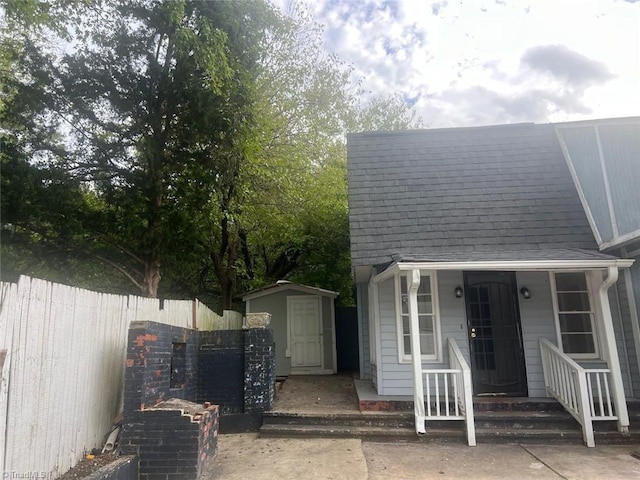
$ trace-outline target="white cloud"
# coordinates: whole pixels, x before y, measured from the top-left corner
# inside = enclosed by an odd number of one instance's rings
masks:
[[[581,54],[573,51],[562,45],[543,45],[527,49],[522,56],[522,63],[535,71],[550,75],[575,87],[581,89],[596,84],[601,84],[614,78],[604,63],[592,60]]]
[[[432,126],[474,125],[520,121],[556,121],[640,114],[640,96],[636,93],[640,80],[640,3],[615,0],[537,0],[529,3],[486,0],[470,2],[393,0],[387,1],[309,0],[309,6],[318,22],[325,25],[325,48],[354,66],[356,75],[364,77],[363,87],[375,93],[398,93],[414,101],[420,115]]]

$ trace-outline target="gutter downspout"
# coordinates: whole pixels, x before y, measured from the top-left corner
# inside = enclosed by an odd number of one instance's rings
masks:
[[[413,372],[414,402],[415,429],[417,434],[421,435],[426,433],[425,424],[425,413],[421,355],[417,295],[420,284],[420,270],[414,269],[407,273],[407,291],[409,299],[409,313],[411,353]]]
[[[608,296],[608,290],[618,279],[618,267],[608,267],[608,275],[599,286],[598,290],[599,300],[602,316],[608,360],[608,364],[611,374],[613,386],[612,391],[616,414],[618,418],[617,423],[619,431],[623,434],[628,434],[629,430],[629,418],[622,379],[619,357],[617,353],[617,349],[613,324]]]

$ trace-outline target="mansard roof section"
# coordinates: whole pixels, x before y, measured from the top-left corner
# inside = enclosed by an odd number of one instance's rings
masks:
[[[601,250],[627,245],[640,239],[640,148],[640,117],[620,118],[556,124],[556,131],[565,159],[570,170],[595,237]]]
[[[440,252],[508,251],[571,248],[598,249],[558,142],[553,125],[516,124],[484,127],[353,134],[348,137],[348,164],[349,198],[352,259],[354,266],[383,264],[391,261],[393,253],[408,252],[417,255],[428,255]]]

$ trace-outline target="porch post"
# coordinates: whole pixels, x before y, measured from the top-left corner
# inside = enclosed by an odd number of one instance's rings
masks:
[[[425,414],[422,369],[418,312],[417,293],[420,283],[420,270],[414,269],[407,273],[407,290],[409,302],[410,338],[412,358],[414,397],[414,405],[415,427],[417,435],[426,433],[425,426]]]
[[[611,371],[612,383],[612,391],[616,414],[618,418],[617,423],[619,431],[624,434],[628,433],[629,419],[626,401],[622,379],[621,370],[617,349],[608,295],[608,290],[618,279],[618,267],[609,267],[607,277],[600,285],[598,289],[599,301],[603,323],[606,347],[607,363]]]

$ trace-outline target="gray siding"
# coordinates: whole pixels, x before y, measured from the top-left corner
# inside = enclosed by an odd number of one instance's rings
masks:
[[[539,344],[539,338],[546,338],[557,345],[557,337],[548,272],[517,272],[516,276],[518,287],[527,286],[532,293],[531,299],[525,300],[519,296],[519,305],[528,388],[529,397],[546,397]],[[399,363],[397,334],[394,279],[388,279],[378,285],[382,362],[379,392],[384,395],[412,395],[412,369],[410,363]],[[466,361],[470,364],[465,305],[465,300],[456,298],[453,294],[455,287],[463,283],[462,271],[442,271],[437,273],[438,285],[438,292],[443,358],[443,363],[423,363],[425,367],[448,367],[448,355],[447,338],[454,338]],[[618,315],[617,302],[614,291],[611,300],[612,314],[621,361],[622,374],[626,393],[630,394],[630,385],[623,338],[621,334],[622,324]],[[596,368],[602,366],[601,362],[581,362],[583,366]]]
[[[614,120],[610,122],[604,121],[597,125],[592,124],[581,127],[565,127],[559,125],[558,130],[565,143],[581,187],[592,215],[603,242],[617,241],[619,237],[632,233],[640,229],[640,191],[637,186],[640,175],[640,119],[623,119],[622,122]],[[613,229],[605,188],[605,181],[601,165],[601,158],[606,169],[614,215],[618,229],[617,236]],[[599,152],[596,134],[599,134],[602,151],[602,159]]]
[[[324,366],[325,370],[332,370],[337,371],[336,365],[334,365],[334,339],[333,318],[334,312],[333,299],[329,297],[321,297],[322,318],[323,326],[322,324]]]
[[[604,242],[613,239],[613,233],[606,195],[595,131],[593,125],[579,128],[561,129],[561,134],[564,140],[574,168],[578,177],[580,185],[599,232]]]
[[[632,289],[635,299],[636,312],[640,313],[640,257],[635,257],[635,262],[630,269]],[[637,365],[640,354],[636,340],[640,340],[640,339],[635,339],[632,332],[631,337],[633,340],[635,348],[636,346],[635,352],[638,357],[629,360]],[[631,322],[635,322],[637,320],[629,318],[631,331],[633,332],[633,328],[638,328],[638,324],[632,326]],[[640,385],[634,392],[635,397],[640,398]]]
[[[523,286],[527,286],[531,292],[531,299],[525,300],[519,295],[519,303],[527,379],[529,397],[546,397],[539,344],[539,338],[546,338],[557,345],[557,339],[556,330],[549,279],[549,274],[545,272],[517,272],[516,277],[519,290]]]
[[[448,365],[449,360],[447,338],[454,338],[463,355],[468,364],[470,363],[469,342],[466,314],[465,298],[456,298],[454,293],[455,287],[463,285],[463,276],[462,272],[446,271],[438,272],[438,294],[441,317],[441,322],[443,349],[443,356],[445,365]]]
[[[382,353],[381,394],[388,395],[412,395],[412,369],[410,363],[399,364],[398,359],[398,346],[396,322],[395,291],[394,280],[390,279],[379,284],[380,324]],[[464,299],[455,298],[453,292],[456,286],[462,285],[462,272],[443,272],[437,273],[438,285],[438,295],[441,323],[441,333],[443,356],[443,362],[438,363],[434,362],[424,363],[425,367],[444,368],[448,363],[448,338],[453,338],[456,342],[467,362],[469,362],[469,352]]]
[[[382,395],[411,395],[411,388],[412,382],[410,365],[398,364],[398,357],[395,300],[395,290],[394,279],[392,278],[378,284],[379,317],[380,325],[380,336],[381,376],[378,389]]]
[[[358,301],[358,309],[360,316],[360,322],[359,326],[361,333],[361,348],[363,349],[361,367],[361,378],[366,379],[372,378],[370,341],[369,328],[369,309],[368,288],[367,284],[362,283],[357,285]]]
[[[640,121],[632,125],[600,125],[599,130],[608,177],[610,184],[615,214],[620,236],[640,229],[640,189],[638,189],[638,181],[640,177]]]
[[[619,358],[626,395],[632,397],[638,390],[638,366],[636,360],[635,347],[631,327],[630,314],[627,301],[627,298],[624,275],[620,275],[618,281],[609,291],[609,299],[614,327]]]
[[[273,330],[276,347],[276,375],[281,376],[291,375],[291,360],[286,356],[287,340],[287,296],[309,295],[308,293],[292,290],[282,290],[275,293],[250,300],[248,313],[255,312],[267,312],[271,314],[272,318],[270,326]],[[323,323],[322,327],[324,347],[324,369],[333,369],[333,335],[331,311],[333,307],[332,298],[320,296],[321,300]]]

